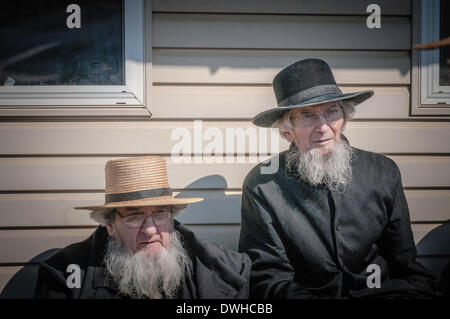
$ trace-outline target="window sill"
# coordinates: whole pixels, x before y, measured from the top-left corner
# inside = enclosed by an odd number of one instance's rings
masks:
[[[24,117],[28,118],[47,117],[65,117],[63,118],[72,117],[144,117],[151,118],[151,113],[147,107],[140,106],[140,107],[133,106],[125,107],[75,107],[71,108],[66,106],[62,107],[48,107],[44,108],[30,107],[19,107],[15,106],[10,108],[4,107],[0,107],[0,118]]]

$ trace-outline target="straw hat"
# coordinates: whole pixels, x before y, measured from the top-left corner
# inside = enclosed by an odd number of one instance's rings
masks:
[[[198,202],[203,200],[203,198],[174,198],[170,187],[168,183],[166,163],[164,159],[158,156],[141,156],[143,157],[130,158],[107,161],[105,168],[105,204],[98,206],[93,206],[73,207],[77,209],[94,210],[108,208],[149,206],[170,205],[181,205]]]

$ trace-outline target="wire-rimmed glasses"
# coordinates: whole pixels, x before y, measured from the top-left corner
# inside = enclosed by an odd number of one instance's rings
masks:
[[[315,124],[319,121],[320,117],[323,116],[327,122],[327,123],[331,123],[336,121],[343,117],[343,111],[339,106],[334,106],[327,109],[323,112],[303,111],[300,114],[300,115],[294,118],[291,118],[292,121],[298,121],[305,126],[311,126]]]
[[[148,217],[152,218],[153,222],[157,227],[165,225],[170,221],[170,215],[171,213],[170,209],[163,209],[159,210],[155,213],[150,214],[148,215],[142,212],[133,213],[127,216],[122,216],[116,208],[115,213],[119,215],[123,221],[126,226],[130,228],[141,228],[143,224],[144,224]]]

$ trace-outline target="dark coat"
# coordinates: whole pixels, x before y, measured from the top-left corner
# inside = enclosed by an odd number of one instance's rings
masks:
[[[99,226],[95,232],[86,240],[66,247],[48,260],[40,264],[35,298],[41,298],[122,299],[127,297],[118,293],[116,283],[106,276],[103,260],[108,238],[106,228]],[[248,298],[249,290],[249,281],[251,262],[247,255],[232,251],[211,242],[200,240],[189,230],[182,226],[179,222],[175,221],[175,228],[181,234],[183,246],[189,254],[192,264],[192,274],[186,277],[178,291],[177,299],[226,299],[230,298],[241,299]],[[66,272],[68,264],[78,264],[81,269],[81,288],[68,289],[66,280],[70,273]]]
[[[409,296],[413,297],[434,296],[436,282],[431,272],[416,261],[416,251],[411,228],[408,208],[402,186],[400,171],[392,160],[384,156],[353,148],[355,156],[352,162],[353,180],[344,192],[330,191],[324,187],[315,187],[296,178],[291,171],[287,171],[284,162],[287,151],[279,153],[279,170],[273,174],[260,174],[261,163],[251,170],[243,183],[242,208],[242,222],[239,249],[249,255],[252,260],[251,287],[250,296],[264,298],[306,298],[321,297],[328,298]],[[381,267],[381,288],[368,289],[366,281],[373,271],[367,272],[369,264],[375,264]]]

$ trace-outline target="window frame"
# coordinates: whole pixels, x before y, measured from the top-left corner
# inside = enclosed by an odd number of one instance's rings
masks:
[[[144,49],[148,41],[145,36],[152,33],[145,29],[151,26],[151,1],[139,0],[124,0],[124,65],[125,85],[105,86],[16,86],[6,87],[0,86],[0,116],[105,116],[152,116],[146,100],[146,65],[149,60]]]
[[[411,115],[438,116],[450,116],[450,86],[439,86],[439,50],[420,50],[412,49],[412,70],[411,111]],[[440,0],[415,0],[413,3],[413,44],[424,43],[440,40],[440,36],[439,32],[440,20],[439,8]]]

